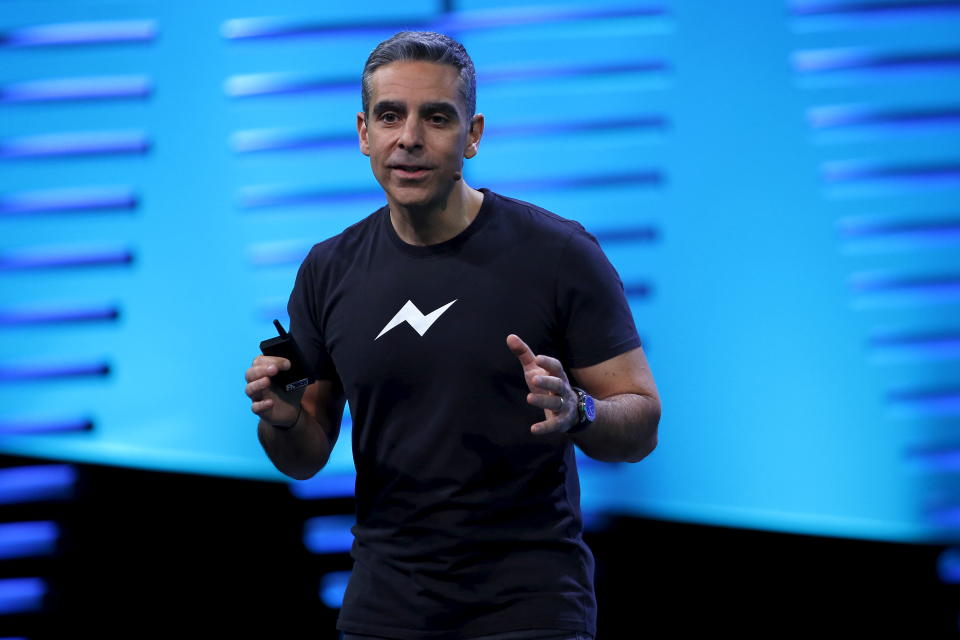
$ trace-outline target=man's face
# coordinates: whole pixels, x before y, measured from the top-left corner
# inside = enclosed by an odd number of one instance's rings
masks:
[[[358,113],[358,128],[361,152],[370,157],[373,173],[386,194],[391,205],[416,208],[443,206],[462,171],[463,158],[475,156],[483,127],[483,115],[477,115],[470,121],[460,93],[460,78],[455,66],[419,61],[397,61],[378,68],[370,78],[369,114]]]

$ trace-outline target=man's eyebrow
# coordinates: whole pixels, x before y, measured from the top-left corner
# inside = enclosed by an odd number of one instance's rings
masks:
[[[390,111],[394,111],[402,114],[406,112],[406,107],[403,103],[396,101],[381,101],[374,105],[372,112],[376,117],[384,113]]]
[[[420,111],[421,115],[426,115],[434,113],[441,113],[453,119],[459,119],[459,114],[456,108],[452,103],[444,101],[437,101],[435,102],[427,102],[420,106]]]

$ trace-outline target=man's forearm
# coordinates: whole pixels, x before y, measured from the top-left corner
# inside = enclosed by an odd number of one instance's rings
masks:
[[[660,405],[658,400],[650,396],[628,393],[611,396],[603,400],[595,399],[596,420],[586,431],[568,435],[585,454],[595,459],[607,462],[635,462],[644,458],[656,447],[658,439],[657,433],[660,416]]]
[[[286,475],[298,480],[304,480],[311,477],[324,467],[330,457],[331,445],[323,428],[305,409],[295,426],[288,430],[275,427],[263,420],[258,424],[258,438],[266,453],[276,468]]]

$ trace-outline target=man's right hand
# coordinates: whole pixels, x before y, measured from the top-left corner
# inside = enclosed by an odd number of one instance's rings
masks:
[[[272,384],[271,378],[281,370],[288,370],[291,365],[290,361],[282,357],[259,355],[254,359],[251,367],[247,369],[245,376],[246,382],[245,393],[252,400],[251,411],[268,423],[289,426],[297,419],[301,398],[304,392],[303,387],[291,393]]]

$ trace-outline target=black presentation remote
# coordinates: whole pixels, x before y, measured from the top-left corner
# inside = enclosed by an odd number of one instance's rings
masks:
[[[264,355],[286,358],[291,362],[291,368],[287,370],[280,370],[271,379],[272,383],[277,385],[289,392],[294,391],[313,382],[312,378],[307,372],[304,359],[292,336],[284,329],[279,321],[275,318],[273,322],[277,329],[279,336],[260,342],[260,349]]]

